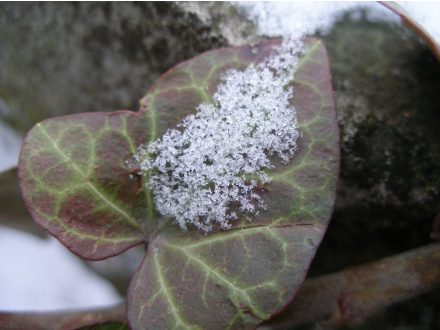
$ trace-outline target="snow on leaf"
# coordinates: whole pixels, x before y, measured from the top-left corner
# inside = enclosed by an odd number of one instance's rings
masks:
[[[258,208],[264,208],[264,202],[255,191],[257,184],[266,184],[271,180],[263,170],[274,167],[268,156],[277,154],[286,164],[297,149],[296,142],[300,134],[297,128],[296,110],[289,102],[293,95],[292,86],[286,88],[287,84],[293,77],[303,45],[300,40],[286,39],[280,47],[275,47],[272,54],[261,63],[251,65],[244,70],[231,69],[226,72],[213,97],[214,103],[205,102],[197,107],[197,113],[189,115],[174,129],[166,131],[162,138],[140,148],[135,157],[145,176],[150,177],[145,187],[154,191],[156,208],[163,215],[175,218],[181,228],[186,229],[188,224],[192,224],[206,232],[211,231],[216,223],[222,228],[230,228],[230,220],[237,220],[237,214],[233,207],[234,203],[238,204],[238,211],[246,213],[256,213]]]
[[[298,128],[303,136],[297,140],[298,148],[289,164],[284,164],[275,157],[274,166],[268,174],[273,180],[259,192],[267,205],[266,209],[253,216],[251,222],[242,217],[231,223],[231,229],[224,231],[214,231],[206,235],[197,230],[182,231],[174,225],[167,226],[150,242],[146,256],[140,268],[133,278],[128,295],[128,316],[131,326],[136,329],[163,328],[186,329],[250,329],[280,310],[291,300],[304,278],[311,261],[324,233],[332,211],[334,201],[339,158],[338,135],[333,97],[327,56],[322,43],[310,38],[305,44],[304,54],[299,58],[298,69],[292,82],[295,94],[291,104],[297,111]],[[231,68],[242,70],[253,63],[257,65],[269,57],[279,41],[268,41],[255,48],[247,46],[212,51],[181,64],[162,77],[141,102],[143,108],[155,122],[156,134],[149,136],[152,142],[162,133],[175,127],[199,105],[209,99],[204,96],[204,91],[213,96],[224,72]],[[172,95],[189,101],[186,106],[177,107]]]
[[[231,230],[211,232],[208,236],[190,227],[184,233],[173,223],[159,217],[155,211],[151,192],[144,189],[145,178],[136,175],[124,162],[137,152],[137,146],[154,141],[194,112],[201,103],[214,102],[214,95],[227,69],[245,70],[251,64],[257,65],[269,57],[279,41],[268,41],[254,47],[246,46],[214,50],[180,64],[161,77],[141,102],[140,112],[88,113],[51,119],[35,126],[25,139],[19,163],[20,184],[24,199],[34,219],[74,252],[86,258],[99,259],[117,254],[135,244],[148,241],[147,254],[130,287],[128,298],[128,317],[133,328],[251,328],[280,310],[294,295],[303,280],[328,223],[334,203],[339,158],[338,135],[328,60],[323,44],[314,38],[305,42],[305,52],[300,58],[292,85],[294,89],[294,99],[289,101],[296,110],[298,128],[302,135],[297,141],[297,151],[289,164],[283,164],[278,157],[270,158],[274,166],[267,172],[273,181],[257,189],[267,207],[249,220],[241,216],[231,224]]]

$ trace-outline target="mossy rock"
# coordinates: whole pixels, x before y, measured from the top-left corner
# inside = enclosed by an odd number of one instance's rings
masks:
[[[71,113],[90,111],[105,111],[109,109],[138,109],[138,102],[147,89],[162,73],[176,64],[209,49],[227,45],[226,39],[217,33],[211,33],[209,27],[196,16],[169,2],[161,3],[35,3],[31,4],[5,3],[0,4],[0,67],[0,119],[4,120],[23,133],[37,122],[50,117]]]
[[[440,206],[440,137],[436,127],[440,121],[439,91],[440,87],[440,64],[428,48],[414,33],[403,26],[364,20],[353,21],[347,17],[333,28],[324,40],[330,56],[332,74],[341,132],[341,174],[335,212],[331,224],[315,261],[311,274],[321,274],[339,270],[350,265],[377,259],[423,245],[431,242],[432,221]]]

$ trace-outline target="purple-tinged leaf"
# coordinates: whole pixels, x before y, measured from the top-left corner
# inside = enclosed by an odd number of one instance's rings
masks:
[[[130,247],[144,241],[155,224],[152,217],[153,209],[151,196],[143,190],[142,178],[130,172],[126,162],[135,151],[137,146],[144,141],[147,124],[144,114],[125,111],[119,111],[112,113],[87,113],[50,119],[36,125],[28,134],[22,149],[19,166],[19,174],[22,193],[26,203],[34,219],[75,253],[89,259],[100,259],[118,254]]]
[[[271,174],[273,181],[263,190],[262,195],[268,207],[250,221],[243,220],[234,224],[233,229],[205,235],[196,231],[182,232],[175,225],[167,226],[150,242],[146,256],[130,287],[128,299],[128,316],[133,329],[172,328],[219,329],[251,328],[280,310],[290,301],[303,279],[324,233],[333,207],[339,159],[338,134],[327,56],[323,45],[318,40],[310,40],[295,77],[294,104],[296,108],[300,129],[303,135],[299,142],[299,149],[291,162],[286,167],[279,164]],[[165,129],[173,127],[200,103],[209,100],[224,70],[231,67],[242,68],[267,56],[276,42],[265,42],[257,48],[240,47],[209,52],[177,67],[162,77],[153,89],[142,101],[143,108],[157,124],[149,137],[153,139],[163,133]]]
[[[296,155],[288,165],[277,164],[276,169],[270,173],[273,181],[260,192],[268,208],[250,221],[243,219],[235,222],[231,230],[214,232],[206,235],[193,229],[184,233],[169,219],[158,218],[154,210],[151,192],[145,191],[143,179],[135,174],[126,163],[139,145],[157,139],[169,128],[173,128],[202,102],[210,102],[224,72],[229,68],[242,69],[267,57],[278,41],[269,41],[255,47],[240,47],[211,51],[181,64],[163,76],[142,101],[140,112],[88,113],[51,119],[38,124],[26,137],[19,164],[21,187],[25,201],[34,218],[74,252],[88,259],[101,259],[117,254],[140,242],[149,242],[147,254],[130,287],[128,299],[128,316],[133,328],[250,328],[282,309],[293,296],[303,279],[328,224],[334,201],[339,159],[338,134],[328,61],[324,47],[320,41],[313,39],[308,41],[294,80],[294,102],[302,135]]]

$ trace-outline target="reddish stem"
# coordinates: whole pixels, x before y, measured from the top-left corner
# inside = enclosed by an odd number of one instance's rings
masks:
[[[118,305],[106,308],[86,311],[66,312],[68,311],[60,312],[0,312],[0,329],[10,329],[8,330],[19,329],[46,330],[49,329],[75,329],[95,324],[111,321],[122,322],[126,323],[126,308],[124,303]]]
[[[357,325],[373,314],[391,305],[411,298],[440,286],[440,244],[433,244],[421,248],[366,264],[355,267],[336,273],[308,280],[301,287],[294,300],[283,312],[267,322],[266,324],[272,326],[281,326],[300,324],[319,321],[330,327],[336,327],[344,325]]]

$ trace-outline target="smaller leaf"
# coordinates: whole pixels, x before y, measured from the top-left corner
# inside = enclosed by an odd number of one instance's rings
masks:
[[[34,219],[75,253],[89,259],[101,259],[120,253],[130,247],[146,240],[147,233],[153,229],[154,222],[151,218],[153,206],[147,192],[143,188],[142,178],[131,172],[126,163],[147,134],[147,124],[144,115],[125,111],[110,113],[87,113],[50,119],[36,125],[26,137],[21,154],[19,166],[20,185],[24,199]]]

